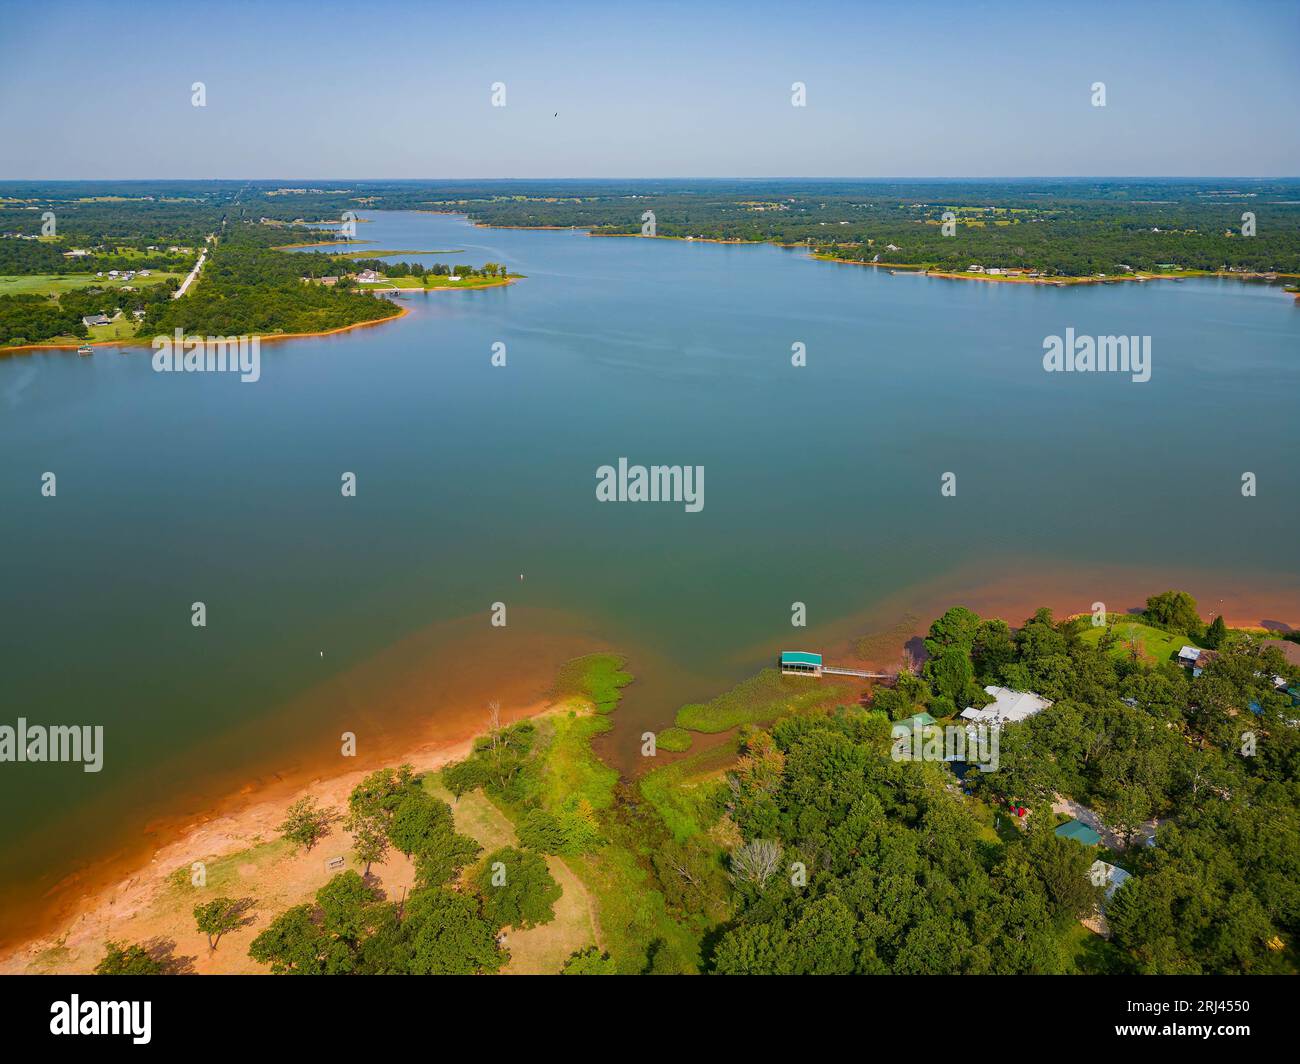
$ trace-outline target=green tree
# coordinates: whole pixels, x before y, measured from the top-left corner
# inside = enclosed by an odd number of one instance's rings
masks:
[[[330,826],[337,818],[337,814],[332,808],[320,809],[315,798],[307,797],[294,802],[287,808],[285,819],[277,828],[281,835],[306,851],[310,851],[318,841],[329,833]]]
[[[1148,598],[1145,613],[1146,619],[1151,623],[1174,632],[1184,633],[1195,640],[1203,631],[1202,623],[1197,611],[1196,600],[1187,592],[1170,590]]]
[[[110,940],[106,945],[105,957],[95,966],[94,975],[161,975],[166,973],[166,968],[163,963],[155,959],[139,944],[124,945]]]
[[[477,897],[440,888],[416,891],[408,901],[408,913],[403,925],[405,970],[411,974],[478,974],[497,971],[509,956],[497,945],[497,928],[481,914]]]
[[[483,901],[484,916],[496,926],[523,929],[554,920],[554,904],[563,892],[551,875],[544,859],[536,853],[505,846],[489,855],[473,879]]]
[[[312,918],[313,908],[310,904],[301,904],[282,913],[250,943],[249,955],[253,960],[270,965],[271,974],[291,974],[314,975],[325,974],[328,967],[327,958],[330,942]]]
[[[1223,644],[1227,636],[1227,627],[1222,616],[1216,616],[1206,631],[1204,638],[1205,646],[1210,649],[1219,649]]]
[[[388,849],[388,840],[376,824],[368,820],[358,823],[353,833],[354,851],[358,860],[364,862],[365,868],[364,876],[369,877],[372,864],[384,861]]]
[[[193,913],[198,931],[206,935],[210,954],[215,951],[222,937],[242,924],[247,903],[225,897],[221,897],[195,907]]]

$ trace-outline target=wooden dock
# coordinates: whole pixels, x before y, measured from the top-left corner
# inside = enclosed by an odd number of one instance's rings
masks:
[[[806,675],[816,677],[827,675],[845,676],[874,679],[891,679],[893,674],[826,665],[820,653],[797,651],[783,651],[780,660],[781,673],[789,675]]]
[[[823,665],[821,669],[822,674],[850,676],[862,678],[883,679],[892,678],[891,674],[867,671],[833,666]]]

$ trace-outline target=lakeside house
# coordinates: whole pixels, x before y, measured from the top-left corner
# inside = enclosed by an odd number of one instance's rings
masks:
[[[1300,644],[1287,639],[1266,639],[1261,641],[1261,646],[1274,648],[1279,650],[1289,664],[1300,668]]]
[[[375,270],[367,269],[357,274],[356,279],[358,283],[374,283],[383,279]]]
[[[1119,867],[1098,859],[1090,867],[1089,878],[1094,885],[1104,887],[1104,898],[1108,902],[1117,890],[1131,877],[1130,873]]]
[[[1111,938],[1111,932],[1106,916],[1106,903],[1110,901],[1116,891],[1133,876],[1123,869],[1103,861],[1098,860],[1093,862],[1088,874],[1089,881],[1094,885],[1103,888],[1103,898],[1091,914],[1079,920],[1082,925],[1105,939]]]
[[[96,326],[107,325],[111,323],[111,319],[102,313],[88,316],[83,316],[81,320],[84,326],[88,328]]]
[[[1218,653],[1212,650],[1205,650],[1189,645],[1185,645],[1180,648],[1176,659],[1180,665],[1191,668],[1193,678],[1199,677],[1207,665],[1217,657]]]
[[[1004,723],[1022,721],[1051,706],[1052,702],[1032,692],[1019,692],[1006,688],[990,685],[983,688],[995,701],[983,707],[968,707],[961,712],[960,716],[965,719],[999,728]]]
[[[985,268],[981,265],[977,264],[973,264],[968,267],[966,272],[973,273],[985,273]]]

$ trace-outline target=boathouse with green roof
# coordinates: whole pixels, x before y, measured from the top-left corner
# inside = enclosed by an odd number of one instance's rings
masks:
[[[783,651],[780,660],[780,669],[783,674],[821,676],[823,664],[822,654],[799,651]]]

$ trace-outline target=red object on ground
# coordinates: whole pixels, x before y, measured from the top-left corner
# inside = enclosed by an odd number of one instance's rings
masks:
[[[1017,810],[1017,815],[1021,817],[1025,815],[1026,811],[1025,807],[1019,807]]]

